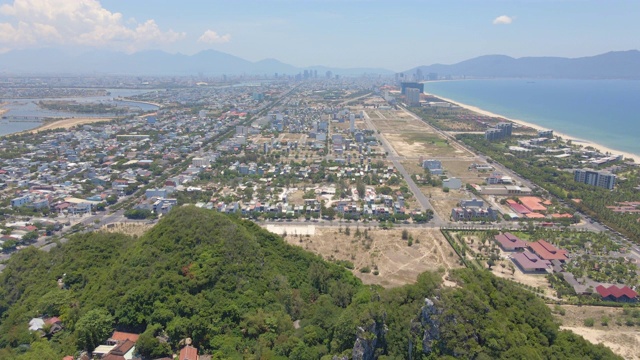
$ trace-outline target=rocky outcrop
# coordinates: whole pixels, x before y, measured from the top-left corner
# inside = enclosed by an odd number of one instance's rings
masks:
[[[434,342],[439,339],[440,326],[437,317],[439,312],[434,303],[431,299],[425,297],[425,305],[421,308],[420,321],[424,330],[422,340],[423,353],[428,354],[432,351]]]
[[[352,360],[374,360],[377,358],[376,354],[376,350],[384,341],[385,335],[388,329],[383,320],[382,322],[373,321],[368,327],[358,327],[356,341],[352,353]]]

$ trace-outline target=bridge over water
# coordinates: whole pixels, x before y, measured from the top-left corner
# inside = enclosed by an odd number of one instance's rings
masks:
[[[40,122],[46,119],[44,118],[46,117],[30,116],[15,116],[11,115],[13,116],[2,116],[2,120],[4,121],[11,122]]]

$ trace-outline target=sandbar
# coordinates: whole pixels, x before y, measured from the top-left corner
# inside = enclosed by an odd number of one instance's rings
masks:
[[[84,118],[73,118],[63,119],[51,122],[45,123],[41,126],[27,131],[26,132],[32,133],[36,133],[40,131],[53,129],[57,129],[61,128],[68,129],[78,125],[88,124],[98,122],[110,121],[114,118],[98,118],[86,117]]]
[[[456,105],[460,107],[485,116],[502,118],[522,126],[530,127],[536,130],[547,130],[544,127],[521,120],[507,117],[470,105],[465,104],[451,99],[446,98],[436,94],[426,93],[424,94],[438,98]],[[573,144],[585,147],[591,146],[592,147],[603,153],[620,154],[625,158],[632,158],[636,163],[640,163],[640,155],[613,149],[593,142],[588,140],[582,139],[559,132],[554,129],[554,134],[566,140],[571,140]]]

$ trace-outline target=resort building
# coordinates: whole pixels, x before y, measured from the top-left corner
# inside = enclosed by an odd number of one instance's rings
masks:
[[[574,171],[574,181],[590,185],[607,189],[611,190],[614,188],[616,180],[616,175],[612,174],[608,172],[598,171],[586,169],[578,169]]]
[[[596,291],[601,295],[603,301],[628,302],[636,302],[638,299],[638,293],[627,286],[618,287],[614,285],[607,287],[600,285],[596,287]]]
[[[556,260],[564,262],[568,259],[566,250],[558,249],[553,245],[544,240],[538,240],[540,241],[528,243],[529,249],[539,257],[544,260],[549,260],[547,261]]]
[[[527,247],[527,243],[516,236],[508,232],[494,236],[495,240],[503,251],[517,251],[525,249]]]
[[[549,261],[542,259],[535,254],[526,250],[521,253],[516,253],[511,256],[511,260],[515,263],[522,272],[527,273],[546,273],[551,266],[551,264]]]

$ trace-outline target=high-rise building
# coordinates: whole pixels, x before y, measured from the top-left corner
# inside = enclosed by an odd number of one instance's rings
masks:
[[[574,181],[594,186],[604,188],[610,190],[614,188],[616,180],[616,175],[606,172],[587,169],[578,169],[574,171]]]
[[[406,89],[410,88],[414,88],[419,90],[420,94],[424,92],[424,84],[417,82],[402,82],[401,85],[401,94],[404,95],[406,94]]]
[[[349,116],[350,122],[350,132],[353,134],[355,131],[355,114],[351,113]]]
[[[496,128],[501,129],[506,137],[511,136],[512,134],[513,123],[507,122],[503,122],[496,125]]]
[[[407,104],[410,106],[419,106],[420,104],[420,93],[419,89],[413,88],[407,88],[406,91],[405,95],[407,100]]]
[[[512,132],[513,124],[508,122],[504,122],[496,125],[496,127],[485,131],[485,139],[489,141],[500,140],[511,136]]]

